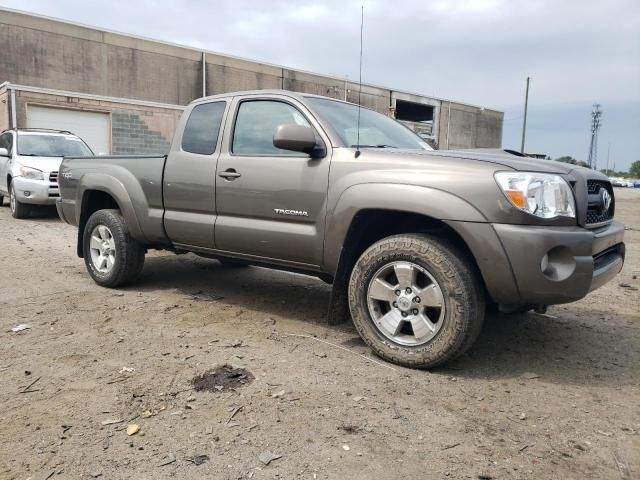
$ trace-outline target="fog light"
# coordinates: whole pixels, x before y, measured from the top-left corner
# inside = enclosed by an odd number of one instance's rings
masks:
[[[29,191],[23,191],[24,196],[28,197],[31,196],[31,192]]]
[[[559,246],[553,248],[547,252],[541,261],[540,267],[543,274],[549,279],[553,281],[563,281],[570,277],[574,273],[576,266],[576,262],[571,250],[563,246]]]

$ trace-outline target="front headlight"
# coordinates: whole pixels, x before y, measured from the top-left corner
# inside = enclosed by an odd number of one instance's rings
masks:
[[[35,169],[27,167],[21,166],[19,169],[20,176],[21,176],[27,179],[36,180],[44,180],[44,175],[42,171]]]
[[[542,218],[552,218],[560,216],[575,218],[575,202],[571,188],[563,178],[557,175],[531,172],[497,172],[495,176],[496,181],[510,202],[519,209]]]

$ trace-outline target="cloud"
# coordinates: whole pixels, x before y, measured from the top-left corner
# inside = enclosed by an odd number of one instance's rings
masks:
[[[632,124],[634,109],[623,106],[640,100],[640,2],[636,0],[610,0],[603,2],[576,0],[407,0],[400,2],[365,0],[364,53],[363,79],[367,82],[508,111],[516,110],[522,104],[525,78],[532,77],[531,105],[545,111],[561,112],[579,104],[587,108],[586,123],[590,103],[615,104],[615,115],[621,115],[619,124]],[[134,2],[119,0],[87,2],[83,0],[0,0],[4,5],[110,29],[322,73],[358,78],[360,1],[348,0],[305,1],[269,0],[246,0],[224,1],[191,0],[187,2],[148,0]],[[584,150],[587,139],[578,143],[578,135],[568,143],[563,153],[581,156]],[[637,147],[621,147],[630,161],[640,157]],[[511,128],[506,128],[505,143],[515,143]],[[536,142],[536,121],[527,136]],[[576,117],[566,117],[567,122],[584,122]],[[540,140],[549,141],[549,136],[540,130]],[[569,131],[579,125],[574,123],[563,126]],[[562,129],[555,133],[560,142]]]

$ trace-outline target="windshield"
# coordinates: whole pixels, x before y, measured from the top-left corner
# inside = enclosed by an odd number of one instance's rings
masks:
[[[360,138],[358,143],[357,127],[358,123],[358,106],[351,104],[315,97],[308,97],[307,100],[314,109],[336,132],[346,145],[354,148],[358,145],[363,148],[392,148],[422,150],[433,150],[430,146],[409,129],[392,119],[376,112],[365,108],[360,109]]]
[[[20,156],[27,156],[58,157],[67,156],[92,156],[93,152],[89,148],[80,138],[69,135],[36,134],[30,133],[26,134],[18,133],[17,151]]]

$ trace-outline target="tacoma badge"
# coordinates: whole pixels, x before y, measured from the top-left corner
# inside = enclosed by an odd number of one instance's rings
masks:
[[[275,208],[274,211],[277,214],[281,215],[298,216],[303,216],[308,217],[308,212],[300,210],[295,210],[285,209]]]

